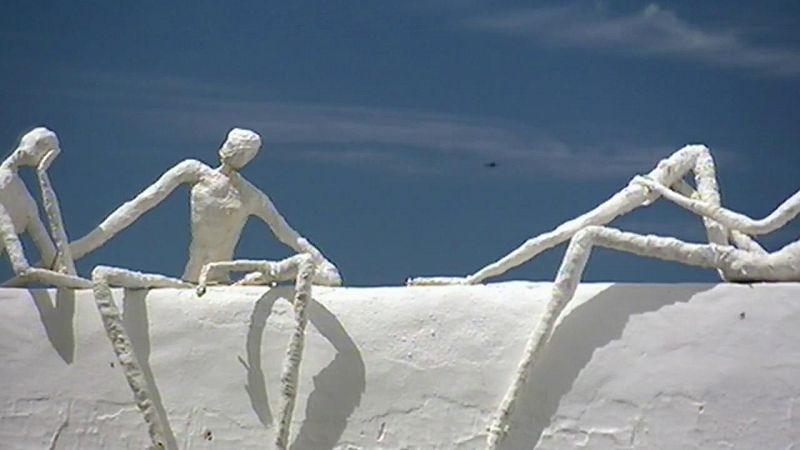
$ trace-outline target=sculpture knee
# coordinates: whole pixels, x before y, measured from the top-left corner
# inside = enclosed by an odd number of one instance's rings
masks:
[[[114,272],[114,268],[107,266],[99,265],[94,268],[91,273],[91,278],[93,283],[98,284],[107,284]]]

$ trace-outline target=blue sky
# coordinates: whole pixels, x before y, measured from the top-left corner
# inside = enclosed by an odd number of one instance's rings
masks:
[[[265,143],[261,153],[242,173],[269,194],[291,225],[318,245],[340,268],[347,285],[399,284],[410,275],[464,275],[498,258],[529,238],[593,207],[624,186],[634,174],[648,172],[659,159],[688,143],[708,144],[717,159],[724,204],[757,217],[765,214],[798,189],[800,129],[800,8],[789,2],[519,2],[435,0],[398,2],[98,2],[4,2],[0,9],[0,138],[10,152],[23,132],[42,124],[58,132],[64,151],[50,170],[70,236],[77,239],[175,163],[193,157],[216,166],[216,150],[231,126],[248,127],[260,133]],[[100,263],[177,275],[183,271],[189,239],[187,190],[183,189],[104,247],[78,262],[83,274]],[[714,281],[716,273],[599,250],[589,263],[586,280],[655,281]],[[618,228],[703,241],[700,220],[666,202],[638,211],[614,223]],[[237,256],[276,259],[290,254],[253,218],[239,244]],[[552,280],[563,251],[562,245],[503,278]],[[761,240],[773,250],[800,235],[798,223]]]

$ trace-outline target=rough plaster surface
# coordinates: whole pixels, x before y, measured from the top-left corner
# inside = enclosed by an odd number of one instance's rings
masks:
[[[582,284],[561,318],[512,415],[512,428],[501,449],[627,448],[791,448],[800,438],[800,285],[634,285]],[[291,440],[293,449],[482,449],[486,427],[509,382],[527,338],[551,292],[551,283],[510,282],[478,286],[387,288],[316,288],[308,312],[309,321]],[[171,447],[183,449],[270,449],[280,393],[281,364],[294,323],[289,288],[213,287],[199,300],[193,290],[113,291],[147,380],[155,385],[157,409],[169,418]],[[142,449],[149,443],[146,427],[108,343],[90,292],[0,289],[0,381],[0,449]]]

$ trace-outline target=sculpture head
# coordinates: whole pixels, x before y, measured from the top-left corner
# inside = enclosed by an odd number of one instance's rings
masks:
[[[261,146],[261,139],[258,134],[250,130],[235,128],[229,132],[225,141],[219,151],[220,160],[223,165],[235,170],[239,170],[254,158],[258,152]]]
[[[59,141],[55,133],[44,127],[37,127],[27,133],[21,138],[18,146],[13,155],[17,166],[38,166],[43,159],[50,154],[48,160],[51,162],[60,151]]]

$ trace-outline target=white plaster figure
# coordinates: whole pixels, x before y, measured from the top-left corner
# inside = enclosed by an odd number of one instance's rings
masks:
[[[249,260],[239,260],[226,262],[208,263],[201,271],[197,292],[200,297],[206,292],[206,283],[210,273],[217,272],[241,271],[259,274],[246,280],[246,284],[269,284],[295,278],[295,294],[293,303],[295,326],[288,344],[281,377],[281,401],[275,438],[275,449],[280,450],[287,450],[289,446],[291,422],[298,388],[297,384],[304,345],[305,331],[308,320],[306,310],[311,297],[311,281],[314,275],[316,264],[314,256],[306,254],[300,254],[277,262]]]
[[[219,151],[221,166],[215,169],[195,160],[183,161],[168,171],[152,185],[113,212],[95,229],[85,236],[70,244],[71,253],[78,258],[102,245],[168,196],[175,188],[184,183],[191,185],[191,240],[188,263],[181,279],[98,265],[92,272],[92,281],[95,298],[105,329],[146,422],[154,448],[166,448],[164,429],[168,429],[167,419],[158,414],[125,330],[111,293],[111,285],[128,288],[191,287],[202,278],[199,294],[204,293],[206,284],[227,282],[229,272],[242,266],[231,259],[242,230],[249,216],[254,215],[266,222],[278,239],[302,255],[289,258],[293,264],[276,263],[282,271],[276,271],[268,264],[253,265],[253,272],[247,275],[241,284],[261,284],[274,275],[283,275],[290,265],[297,272],[298,282],[294,310],[299,311],[298,326],[300,338],[293,336],[290,346],[291,364],[286,367],[294,371],[294,376],[287,376],[285,385],[292,395],[286,406],[290,420],[294,401],[293,392],[302,349],[302,338],[305,327],[304,306],[297,307],[310,297],[310,284],[341,285],[341,278],[337,269],[308,241],[291,228],[266,195],[237,173],[256,155],[262,143],[259,135],[249,130],[234,128]],[[289,424],[287,420],[285,427],[287,437]]]
[[[562,224],[551,231],[542,234],[528,240],[519,247],[499,260],[466,277],[424,277],[408,279],[408,285],[477,284],[503,273],[532,259],[541,253],[568,240],[587,226],[608,224],[617,217],[655,201],[658,195],[639,184],[631,183],[594,209]],[[707,147],[700,145],[689,145],[679,150],[660,162],[648,175],[663,185],[670,186],[687,196],[695,196],[713,205],[720,205],[720,199],[713,160]],[[703,219],[710,242],[723,245],[728,243],[729,233],[723,227],[711,220]],[[743,233],[737,231],[730,234],[730,238],[741,248],[764,253],[758,244]],[[697,189],[696,193],[682,178],[693,171]],[[723,279],[728,279],[723,267],[720,274]]]
[[[16,276],[4,284],[8,286],[23,286],[33,283],[38,283],[67,288],[87,288],[92,285],[89,281],[77,276],[56,196],[46,171],[60,152],[59,142],[54,132],[42,127],[38,127],[25,134],[21,139],[18,147],[0,165],[0,233],[3,243],[1,250],[6,251]],[[44,207],[52,235],[53,241],[39,216],[37,205],[18,174],[18,170],[25,166],[35,167],[40,186]],[[28,232],[39,251],[42,260],[50,269],[31,267],[25,256],[19,236],[22,232]]]
[[[308,253],[321,258],[315,280],[316,284],[341,285],[341,279],[337,269],[311,243],[290,227],[274,206],[268,196],[241,176],[238,171],[255,157],[261,146],[261,137],[251,130],[233,128],[219,151],[221,165],[216,169],[196,160],[185,160],[166,172],[154,183],[133,199],[123,204],[113,212],[97,227],[85,236],[71,243],[72,256],[79,258],[99,247],[162,201],[181,184],[191,185],[190,201],[192,238],[189,250],[189,258],[182,277],[182,281],[197,282],[202,267],[207,263],[232,260],[234,250],[247,219],[251,216],[256,216],[265,222],[280,241],[299,253]],[[179,280],[175,280],[177,288],[183,285]],[[210,281],[228,281],[222,279]]]
[[[731,281],[751,282],[768,281],[800,281],[800,241],[795,241],[772,253],[768,253],[759,247],[737,248],[733,246],[714,243],[706,244],[685,243],[675,238],[635,234],[600,226],[586,226],[573,236],[568,247],[554,283],[552,293],[543,315],[527,342],[522,359],[515,374],[515,378],[489,428],[487,449],[496,449],[508,426],[510,415],[519,392],[546,343],[559,316],[573,296],[578,285],[593,247],[597,245],[638,255],[672,261],[694,266],[719,269]],[[639,176],[633,179],[631,185],[650,190],[687,209],[737,232],[755,235],[768,233],[778,229],[800,214],[800,190],[764,219],[756,220],[723,208],[716,204],[694,199],[673,191],[652,178]]]

